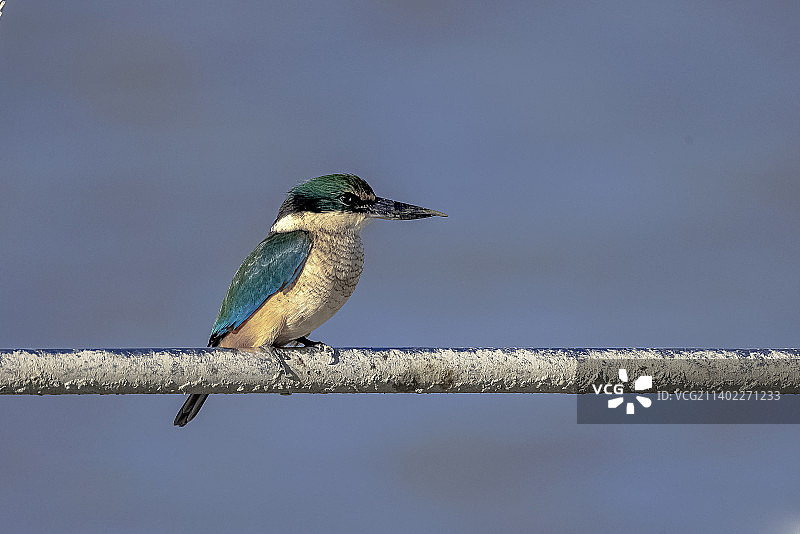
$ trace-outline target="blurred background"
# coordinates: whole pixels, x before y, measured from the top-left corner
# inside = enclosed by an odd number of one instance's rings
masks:
[[[596,4],[444,1],[259,2],[68,2],[7,0],[0,28],[0,347],[204,347],[228,283],[242,260],[265,235],[288,188],[307,178],[332,172],[353,172],[365,178],[379,195],[447,212],[449,219],[374,223],[365,230],[366,269],[350,303],[311,337],[335,346],[489,346],[798,347],[800,241],[800,4],[793,2],[627,2]],[[0,398],[0,516],[8,532],[127,533],[262,531],[661,532],[799,532],[800,430],[795,426],[577,426],[574,398],[555,395],[216,396],[186,429],[171,427],[182,396]]]

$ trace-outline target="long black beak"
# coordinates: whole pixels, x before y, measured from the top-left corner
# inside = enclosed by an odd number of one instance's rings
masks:
[[[413,205],[378,197],[367,213],[372,217],[390,220],[408,220],[438,216],[447,217],[447,215],[441,212]]]

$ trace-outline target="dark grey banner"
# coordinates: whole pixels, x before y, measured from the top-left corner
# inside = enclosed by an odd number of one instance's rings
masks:
[[[615,359],[581,358],[578,363],[576,382],[577,392],[577,423],[583,424],[800,424],[800,396],[794,380],[800,370],[800,358],[771,359],[755,357],[741,360],[692,358],[636,359]]]

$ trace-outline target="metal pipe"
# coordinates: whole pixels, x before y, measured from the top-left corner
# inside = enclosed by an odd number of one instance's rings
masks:
[[[618,369],[624,367],[632,377],[645,373],[652,376],[657,389],[764,390],[800,393],[800,349],[699,349],[439,348],[325,348],[268,348],[253,351],[216,348],[156,349],[0,349],[0,394],[165,394],[188,393],[435,393],[589,393],[593,383],[618,380]]]

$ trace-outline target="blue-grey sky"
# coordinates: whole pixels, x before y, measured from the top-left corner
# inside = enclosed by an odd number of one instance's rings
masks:
[[[287,190],[303,179],[332,172],[354,172],[367,180],[379,195],[444,211],[449,219],[374,223],[364,231],[366,266],[356,294],[314,337],[336,346],[634,346],[797,347],[800,343],[800,149],[800,6],[795,2],[619,2],[588,4],[520,2],[391,1],[381,2],[62,2],[7,0],[0,22],[0,347],[102,347],[204,346],[230,277],[266,232]],[[171,427],[180,396],[0,398],[0,508],[7,529],[25,531],[152,533],[248,531],[517,531],[792,532],[800,526],[798,432],[795,426],[577,426],[574,399],[562,396],[248,396],[213,396],[195,421],[182,430]]]

